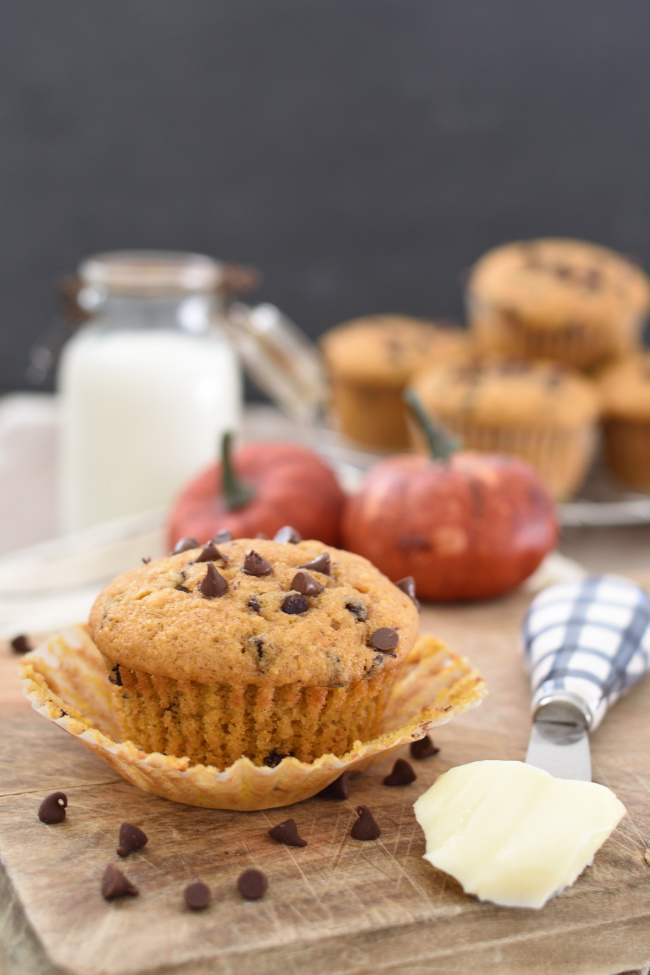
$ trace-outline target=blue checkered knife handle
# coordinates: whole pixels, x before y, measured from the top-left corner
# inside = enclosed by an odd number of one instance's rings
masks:
[[[597,727],[609,706],[648,671],[650,654],[650,601],[644,591],[631,581],[614,576],[600,576],[552,586],[542,591],[533,601],[522,625],[521,634],[522,647],[531,678],[533,714],[544,700],[551,698],[574,701],[584,713],[591,731]]]

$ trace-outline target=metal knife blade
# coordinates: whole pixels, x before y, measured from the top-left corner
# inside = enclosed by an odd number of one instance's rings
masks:
[[[526,763],[547,771],[556,778],[591,781],[591,767],[588,724],[584,714],[578,706],[568,701],[554,700],[547,703],[541,702],[534,717],[526,758]]]

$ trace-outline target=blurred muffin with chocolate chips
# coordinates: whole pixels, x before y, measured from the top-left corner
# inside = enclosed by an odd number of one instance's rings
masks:
[[[467,305],[470,329],[480,351],[533,359],[554,360],[579,369],[589,371],[622,358],[639,347],[641,331],[650,307],[650,281],[644,272],[628,259],[609,249],[579,240],[556,238],[509,243],[489,251],[474,266],[467,282]]]
[[[425,366],[455,360],[466,355],[470,344],[467,334],[459,327],[441,322],[432,322],[404,315],[384,314],[359,318],[345,322],[325,333],[320,341],[330,384],[332,417],[342,434],[363,445],[380,450],[395,450],[407,447],[409,443],[406,414],[401,395],[417,370]]]

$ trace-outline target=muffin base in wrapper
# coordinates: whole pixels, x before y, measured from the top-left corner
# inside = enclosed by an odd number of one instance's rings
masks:
[[[422,737],[432,728],[478,704],[486,693],[485,681],[465,658],[453,654],[436,638],[426,635],[419,638],[406,661],[391,694],[384,717],[382,734],[370,741],[358,742],[341,758],[328,753],[308,764],[289,756],[273,768],[257,766],[244,757],[223,771],[208,765],[191,765],[189,759],[145,752],[129,741],[119,741],[119,732],[111,701],[111,689],[101,655],[82,624],[54,635],[22,659],[19,670],[25,695],[38,712],[64,729],[111,766],[128,781],[143,790],[180,803],[218,809],[253,810],[281,807],[312,797],[345,771],[362,770],[374,760]]]
[[[635,490],[650,492],[650,420],[636,420],[611,417],[605,420],[603,428],[606,463],[612,473],[622,485]]]
[[[549,327],[522,320],[512,310],[504,309],[470,295],[466,301],[471,332],[480,352],[519,357],[527,359],[556,361],[580,370],[589,370],[631,354],[638,346],[643,319],[630,315],[623,317],[611,328],[606,330],[584,318],[579,322],[568,322],[563,326]]]

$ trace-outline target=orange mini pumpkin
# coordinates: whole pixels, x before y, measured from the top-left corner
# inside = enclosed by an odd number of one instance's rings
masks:
[[[232,458],[230,454],[230,435],[226,434],[222,446],[222,462],[213,464],[198,475],[186,486],[174,504],[169,520],[169,539],[171,548],[182,538],[191,536],[201,544],[221,530],[229,530],[234,537],[253,537],[260,532],[273,537],[280,528],[289,524],[305,539],[313,538],[332,545],[338,544],[344,495],[331,469],[312,450],[295,444],[275,442],[250,443],[236,450]]]
[[[444,432],[428,430],[432,457],[416,454],[395,455],[380,462],[368,472],[358,493],[347,500],[343,518],[343,546],[369,559],[393,581],[412,575],[419,597],[440,601],[476,600],[493,597],[512,589],[531,574],[557,542],[557,526],[553,504],[537,472],[524,461],[509,456],[457,450]],[[422,411],[418,403],[408,399],[415,411]]]

